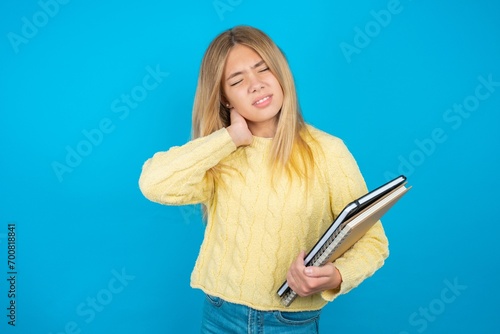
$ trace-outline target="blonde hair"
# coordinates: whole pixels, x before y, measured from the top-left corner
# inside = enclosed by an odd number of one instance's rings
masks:
[[[282,108],[278,115],[277,129],[272,145],[270,166],[274,172],[286,171],[290,178],[294,172],[307,180],[313,165],[313,156],[312,151],[305,139],[308,134],[306,126],[300,110],[293,77],[286,59],[284,55],[275,43],[263,32],[258,29],[247,26],[237,26],[218,35],[211,43],[206,51],[202,61],[194,103],[192,121],[192,134],[194,139],[208,135],[222,128],[230,125],[229,111],[223,104],[223,96],[222,79],[226,60],[230,51],[234,45],[239,44],[249,47],[259,54],[282,87],[284,97]],[[218,179],[217,166],[210,171],[213,178]]]

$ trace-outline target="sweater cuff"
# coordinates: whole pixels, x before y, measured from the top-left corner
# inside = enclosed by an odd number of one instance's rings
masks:
[[[341,264],[334,264],[339,271],[342,277],[342,281],[339,287],[335,289],[326,290],[321,293],[322,298],[327,301],[330,302],[339,296],[348,292],[355,287],[351,282],[355,281],[356,273],[349,270],[349,266],[344,266]]]

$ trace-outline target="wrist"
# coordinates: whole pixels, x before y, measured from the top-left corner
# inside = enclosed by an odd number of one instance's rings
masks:
[[[240,129],[237,124],[235,124],[227,127],[226,129],[228,132],[233,141],[237,148],[238,147],[243,146],[251,144],[252,140],[253,139],[251,134],[248,129]]]
[[[340,290],[340,289],[342,282],[342,276],[339,270],[334,266],[333,267],[335,272],[333,282],[333,286],[332,290]]]
[[[233,128],[235,127],[231,125],[226,128],[226,129],[228,132],[236,147],[242,146],[241,145],[241,141],[240,136],[239,136],[237,131]]]
[[[339,270],[337,269],[333,263],[331,263],[327,264],[333,268],[333,274],[329,277],[331,278],[329,284],[330,285],[326,288],[329,290],[340,290],[340,288],[342,281],[342,277]]]

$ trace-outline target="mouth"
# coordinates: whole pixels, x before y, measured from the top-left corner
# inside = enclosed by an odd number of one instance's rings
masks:
[[[266,95],[268,96],[261,97],[254,101],[253,104],[254,106],[259,107],[264,107],[270,104],[272,99],[272,95]]]

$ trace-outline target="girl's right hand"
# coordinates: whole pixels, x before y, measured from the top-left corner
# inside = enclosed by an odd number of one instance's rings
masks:
[[[244,117],[241,116],[238,112],[231,108],[230,113],[230,121],[231,123],[227,130],[231,137],[233,141],[237,147],[242,146],[250,145],[253,140],[253,136],[251,132],[248,127],[247,123]]]

